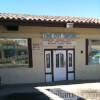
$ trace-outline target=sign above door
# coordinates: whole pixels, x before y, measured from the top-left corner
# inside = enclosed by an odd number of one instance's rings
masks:
[[[76,38],[76,34],[68,33],[43,33],[42,36],[44,38]]]
[[[76,37],[76,34],[66,33],[44,33],[43,35],[42,33],[43,41],[43,45],[50,46],[63,46],[72,45],[76,45],[76,39],[75,41]]]

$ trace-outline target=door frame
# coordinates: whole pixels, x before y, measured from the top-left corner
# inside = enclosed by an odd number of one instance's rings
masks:
[[[74,73],[74,81],[75,79],[75,48],[69,48],[65,49],[44,49],[44,64],[45,78],[45,83],[46,81],[46,75],[51,74],[52,76],[52,82],[54,82],[54,69],[53,66],[54,68],[53,59],[53,50],[66,50],[66,80],[68,80],[68,73]],[[51,51],[51,72],[50,73],[46,73],[45,64],[45,51]],[[73,61],[74,65],[74,71],[72,71],[68,72],[68,66],[67,62],[68,58],[68,50],[73,50],[74,55],[73,53],[74,57],[73,56],[74,60],[73,59],[74,63]]]

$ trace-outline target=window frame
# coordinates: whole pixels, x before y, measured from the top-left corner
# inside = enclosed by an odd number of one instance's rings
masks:
[[[32,54],[32,39],[30,38],[28,38],[28,48],[29,60],[29,68],[32,68],[33,67],[33,63]]]
[[[88,65],[88,39],[86,39],[86,65]]]

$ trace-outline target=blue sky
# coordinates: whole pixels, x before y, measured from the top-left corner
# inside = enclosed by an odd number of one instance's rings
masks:
[[[0,0],[0,13],[12,13],[23,14],[27,14],[44,15],[51,15],[62,16],[66,16],[83,17],[87,17],[100,18],[100,0]]]

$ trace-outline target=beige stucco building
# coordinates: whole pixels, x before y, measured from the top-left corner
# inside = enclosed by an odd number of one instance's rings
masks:
[[[99,58],[100,53],[99,52],[100,50],[92,46],[92,44],[93,43],[99,48],[100,45],[95,43],[100,40],[100,21],[99,19],[85,18],[74,18],[55,16],[57,17],[51,16],[43,16],[27,15],[7,14],[0,14],[0,38],[7,39],[5,38],[14,39],[29,39],[28,48],[29,55],[28,59],[29,59],[28,67],[24,67],[24,65],[23,65],[19,67],[15,64],[14,63],[14,67],[8,67],[4,63],[0,69],[1,84],[17,84],[30,83],[49,82],[65,80],[95,80],[100,79],[100,60],[99,62],[100,56]],[[92,42],[91,44],[90,41],[92,41]]]

